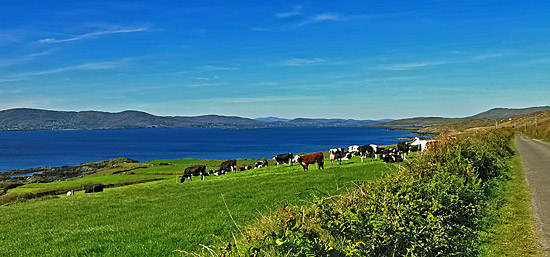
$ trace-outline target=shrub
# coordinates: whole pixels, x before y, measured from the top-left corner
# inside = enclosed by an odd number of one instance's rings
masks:
[[[316,200],[312,207],[304,208],[286,206],[276,211],[272,216],[264,218],[246,229],[245,235],[239,243],[239,250],[230,243],[221,249],[224,256],[447,256],[451,255],[464,256],[472,256],[478,253],[478,233],[489,226],[493,220],[488,202],[498,189],[498,180],[506,175],[507,169],[505,161],[512,153],[509,144],[512,134],[505,131],[492,131],[453,139],[442,140],[435,149],[419,156],[407,164],[405,168],[377,180],[361,184],[345,195],[328,197]]]

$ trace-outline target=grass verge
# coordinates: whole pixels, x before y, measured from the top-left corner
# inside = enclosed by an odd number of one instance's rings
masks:
[[[509,173],[509,179],[504,187],[504,193],[501,199],[502,205],[496,212],[499,217],[499,221],[488,233],[484,234],[482,240],[485,242],[482,244],[481,251],[483,256],[543,256],[542,248],[536,242],[537,235],[534,223],[532,218],[531,195],[526,182],[520,156],[512,140],[512,148],[516,154],[507,162],[510,168]]]

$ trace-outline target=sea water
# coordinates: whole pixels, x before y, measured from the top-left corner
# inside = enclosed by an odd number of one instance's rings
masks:
[[[379,127],[358,127],[354,128],[278,128],[256,129],[225,129],[191,128],[92,130],[54,130],[32,131],[0,131],[0,171],[50,166],[76,165],[81,163],[104,160],[121,157],[127,157],[141,162],[162,159],[193,158],[220,160],[242,158],[271,158],[277,154],[290,152],[294,153],[323,151],[338,147],[346,148],[350,145],[364,145],[369,144],[384,145],[397,144],[396,138],[411,136],[410,131],[394,131]]]

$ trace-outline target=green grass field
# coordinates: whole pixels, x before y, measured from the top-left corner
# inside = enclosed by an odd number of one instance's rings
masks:
[[[80,191],[75,196],[37,199],[0,206],[0,255],[5,256],[164,256],[168,255],[183,256],[173,250],[204,251],[200,244],[208,246],[232,240],[232,233],[240,233],[235,223],[241,227],[251,223],[288,203],[301,205],[316,197],[343,193],[347,188],[354,187],[353,181],[376,179],[383,173],[396,168],[379,161],[368,160],[363,164],[357,157],[350,161],[344,161],[342,165],[331,167],[327,160],[324,170],[317,170],[317,165],[311,165],[309,171],[303,171],[299,165],[279,167],[274,166],[216,177],[212,176],[203,181],[196,177],[192,182],[179,183],[174,175],[165,175],[164,180],[107,189],[102,193],[86,194]],[[94,178],[106,181],[107,177],[136,176],[155,177],[151,171],[165,165],[135,170],[135,175],[111,175]],[[158,162],[172,163],[179,169],[196,161],[182,160],[159,160]]]

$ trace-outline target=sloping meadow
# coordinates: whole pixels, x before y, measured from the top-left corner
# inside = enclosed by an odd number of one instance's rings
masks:
[[[490,226],[497,220],[493,214],[494,200],[499,194],[508,169],[506,162],[513,154],[510,145],[512,133],[504,130],[493,130],[441,140],[428,151],[409,163],[400,171],[384,175],[381,179],[362,183],[345,195],[337,195],[319,199],[310,207],[287,206],[278,210],[271,217],[265,217],[245,230],[240,239],[224,244],[218,251],[223,256],[473,256],[479,253],[479,233]]]

